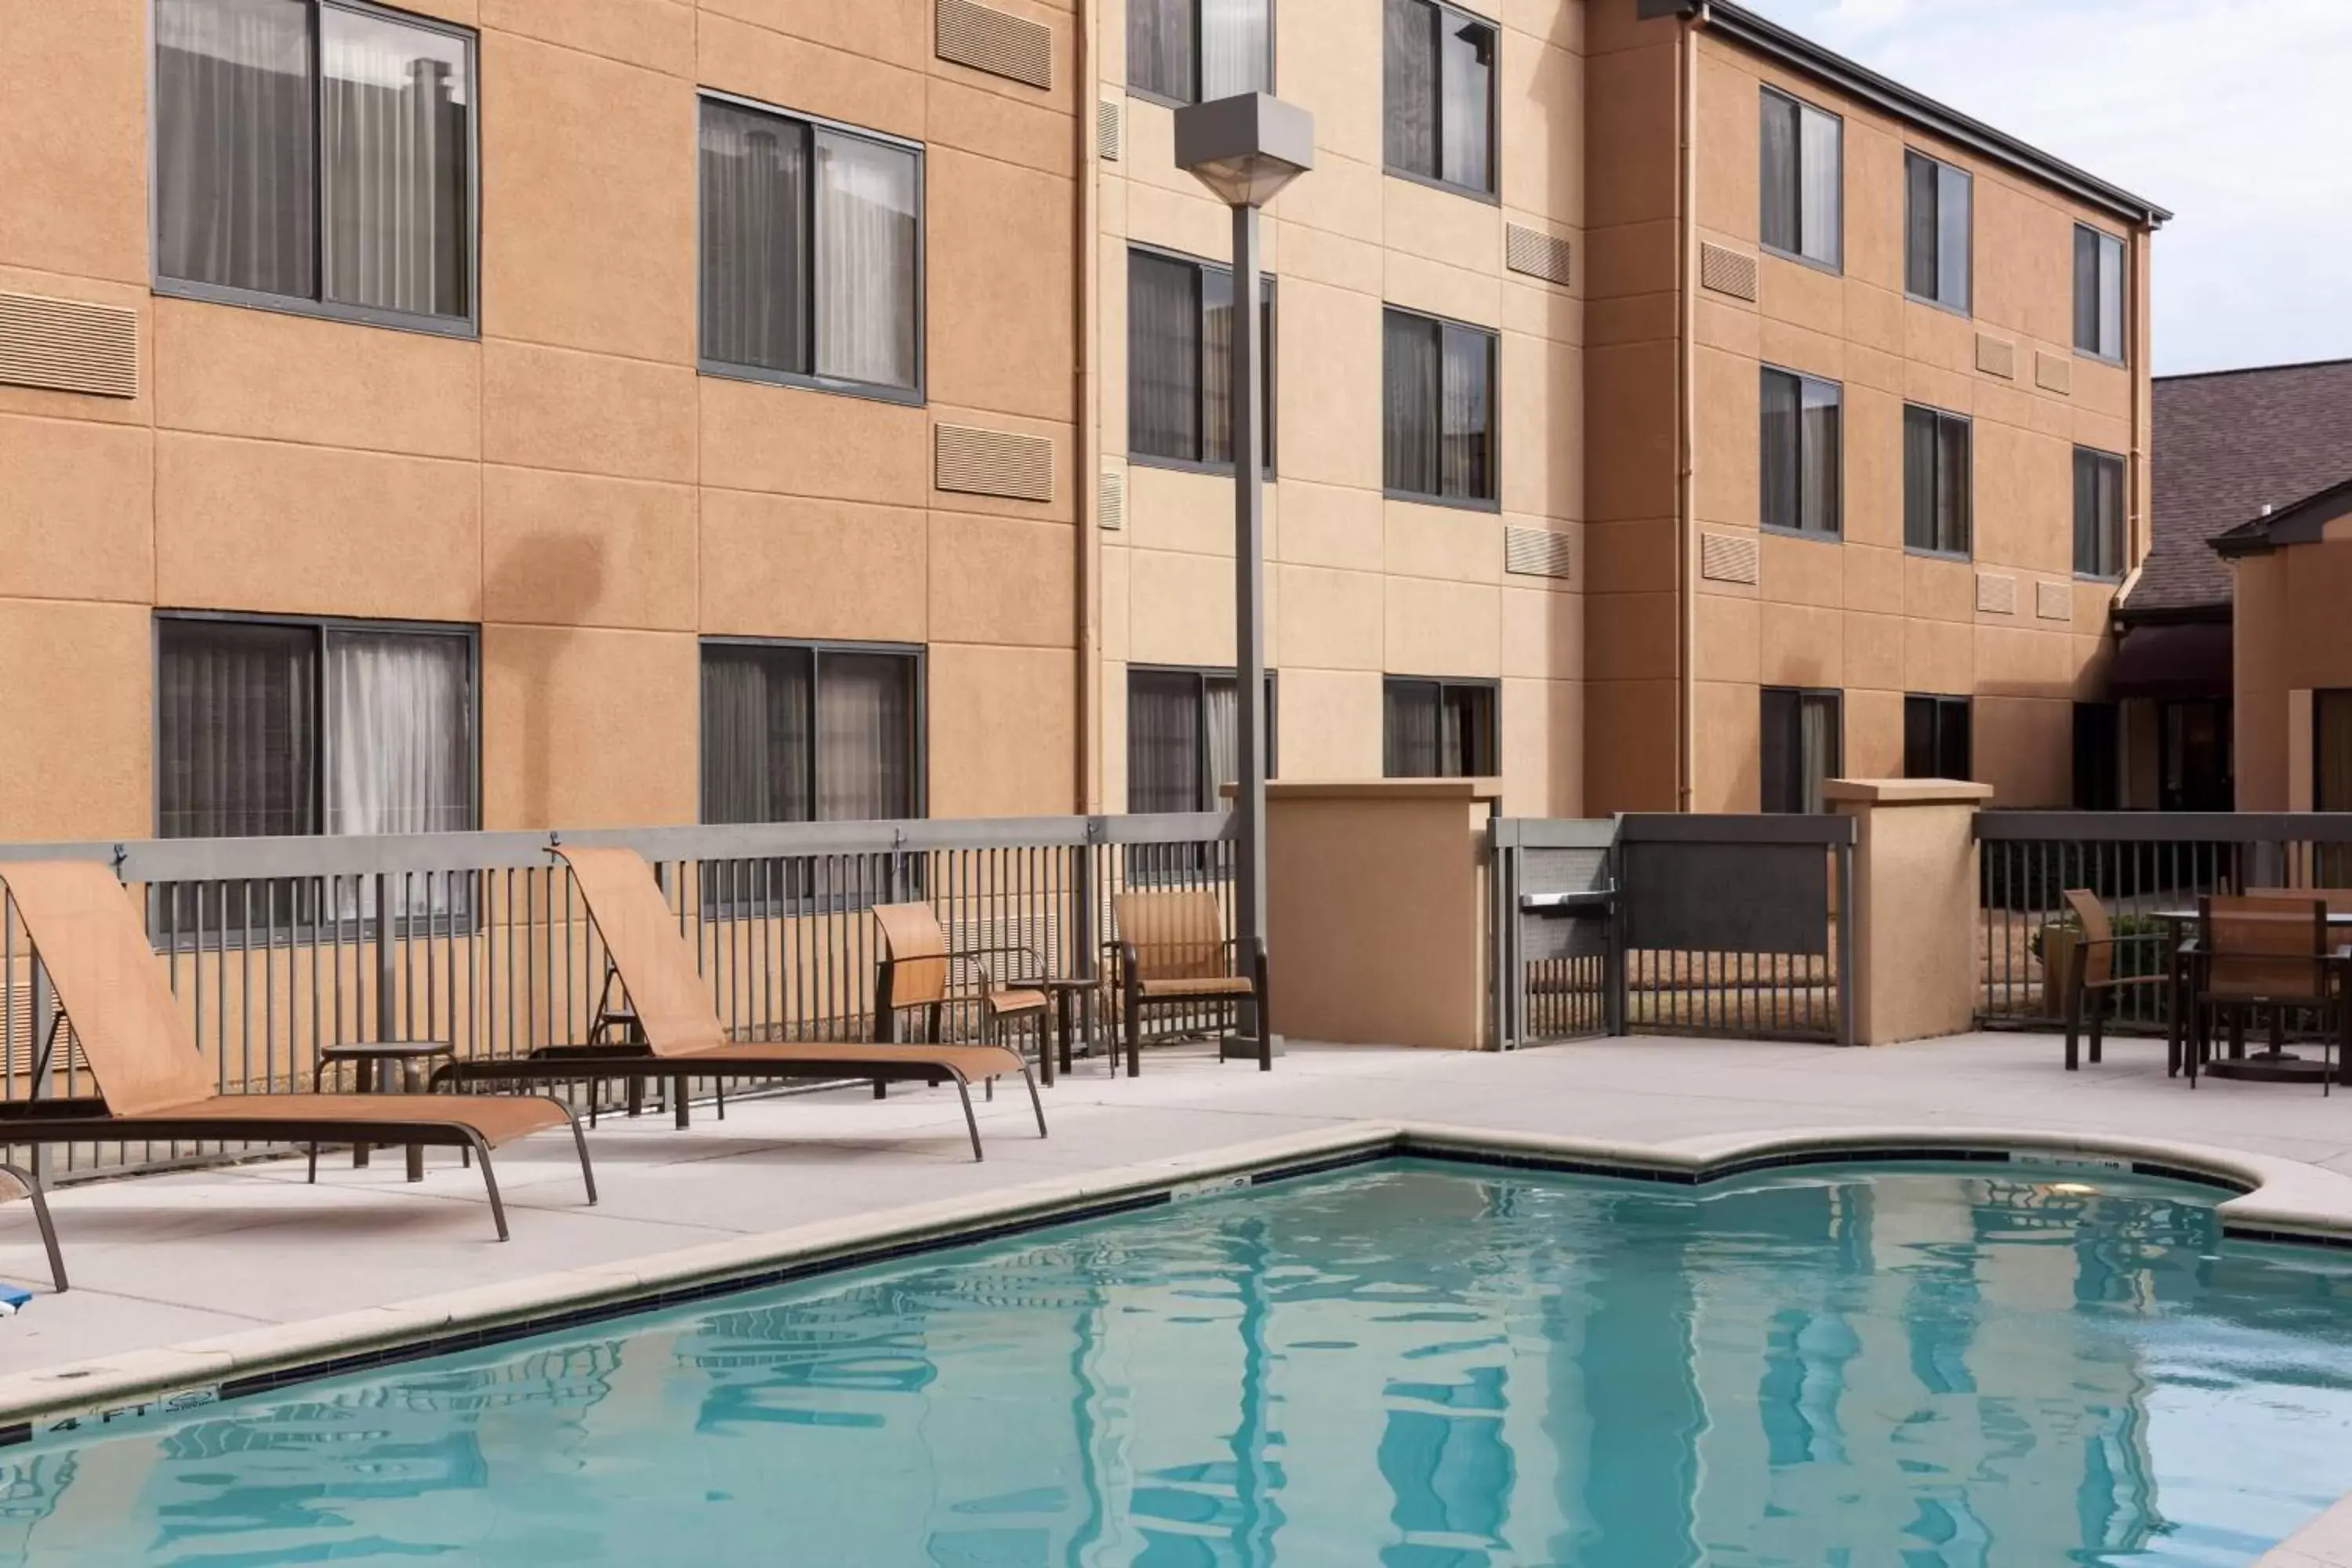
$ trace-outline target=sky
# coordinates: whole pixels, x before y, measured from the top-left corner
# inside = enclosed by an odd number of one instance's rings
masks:
[[[2162,374],[2352,356],[2352,171],[2342,131],[2352,79],[2352,0],[1743,0],[1748,8],[2176,214],[2157,235],[2152,257],[2154,373]]]

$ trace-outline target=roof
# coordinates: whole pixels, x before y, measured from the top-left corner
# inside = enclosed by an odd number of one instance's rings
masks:
[[[2228,606],[2232,584],[2225,562],[2207,546],[2224,531],[2259,517],[2264,505],[2288,509],[2352,475],[2352,359],[2156,378],[2153,383],[2152,466],[2153,548],[2116,615],[2126,621],[2169,618]]]
[[[1853,61],[1728,0],[1640,0],[1638,14],[1644,18],[1675,16],[1690,18],[1762,54],[1920,128],[2057,188],[2126,222],[2153,227],[2171,219],[2173,213]]]
[[[2321,542],[2327,523],[2352,514],[2352,479],[2345,479],[2287,507],[2225,530],[2211,542],[2211,549],[2221,556],[2231,558],[2265,552],[2281,546]]]

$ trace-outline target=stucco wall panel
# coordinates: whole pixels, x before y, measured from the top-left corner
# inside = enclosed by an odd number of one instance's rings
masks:
[[[0,265],[143,284],[149,276],[147,156],[147,72],[127,67],[142,58],[148,0],[0,0],[0,39],[5,39],[12,104],[0,108]]]
[[[150,602],[153,591],[153,437],[144,429],[65,420],[0,416],[0,596]]]
[[[482,628],[483,826],[491,830],[693,823],[698,816],[699,650],[695,637],[683,634],[490,624]]]
[[[1700,812],[1752,812],[1758,809],[1760,792],[1760,699],[1755,684],[1697,681],[1693,694],[1696,729],[1692,809]]]
[[[1383,580],[1375,574],[1288,565],[1276,568],[1283,606],[1280,647],[1270,650],[1270,661],[1286,673],[1303,668],[1349,669],[1376,672],[1383,668]]]
[[[1392,574],[1489,584],[1500,582],[1502,574],[1502,521],[1497,515],[1391,500],[1386,503],[1386,568]]]
[[[700,557],[701,630],[710,634],[920,642],[928,636],[929,529],[925,512],[911,510],[713,490],[703,495]]]
[[[1676,809],[1675,724],[1678,694],[1671,679],[1620,681],[1588,679],[1583,688],[1588,732],[1598,742],[1584,748],[1585,784],[1582,810],[1596,816],[1622,811],[1660,811]]]
[[[1318,484],[1286,478],[1278,487],[1283,522],[1277,559],[1290,563],[1370,571],[1381,571],[1385,560],[1385,516],[1387,504],[1378,492],[1366,489]]]
[[[1076,747],[1074,654],[1067,649],[984,647],[943,643],[932,646],[928,663],[930,735],[929,814],[941,817],[1049,815],[1069,812],[1074,806],[1072,757]]]
[[[1585,597],[1573,592],[1506,584],[1500,598],[1501,668],[1506,679],[1537,679],[1572,682],[1581,677],[1584,664]]]
[[[684,481],[695,479],[697,377],[686,367],[496,341],[483,344],[483,456],[492,462],[635,478]]]
[[[693,384],[698,398],[700,479],[708,486],[909,506],[924,505],[929,486],[929,430],[925,410],[879,401],[706,376]]]
[[[919,141],[927,133],[929,80],[919,59],[904,61],[850,51],[795,33],[789,27],[751,26],[706,8],[698,22],[697,84],[790,110]],[[800,5],[799,11],[819,15],[857,7]],[[878,10],[895,0],[876,0]]]
[[[505,622],[691,631],[698,625],[699,508],[695,491],[689,487],[492,465],[483,469],[483,615]]]
[[[706,28],[713,19],[730,18],[814,41],[852,56],[869,58],[911,69],[923,70],[930,50],[931,0],[858,0],[853,5],[812,5],[806,0],[698,0]]]
[[[1760,678],[1759,607],[1757,599],[1703,592],[1695,602],[1694,668],[1698,680],[1753,684]]]
[[[1327,153],[1377,167],[1384,155],[1382,106],[1379,95],[1363,93],[1362,83],[1381,79],[1385,35],[1381,28],[1360,26],[1358,0],[1285,0],[1275,8],[1280,95],[1313,114],[1318,153]]]
[[[1504,811],[1512,815],[1574,817],[1583,815],[1583,687],[1574,680],[1505,678],[1502,686],[1500,724]]]
[[[0,767],[0,835],[17,840],[87,840],[146,837],[153,828],[150,753],[152,716],[152,636],[150,612],[142,606],[0,598],[0,667],[9,673],[0,683],[0,730],[16,757],[42,760],[43,765]]]
[[[1277,702],[1280,734],[1276,750],[1280,775],[1294,779],[1366,779],[1381,777],[1383,768],[1383,678],[1375,670],[1327,669],[1286,666],[1280,674]]]
[[[1859,688],[1900,691],[1905,686],[1906,624],[1899,616],[1848,611],[1843,615],[1843,686],[1850,690]]]
[[[1385,667],[1393,671],[1430,675],[1490,677],[1499,676],[1501,663],[1497,590],[1491,586],[1391,576],[1386,585]]]
[[[929,524],[929,636],[945,642],[1067,647],[1071,645],[1075,613],[1074,537],[1068,524],[933,511]]]
[[[527,36],[541,41],[681,77],[693,75],[696,17],[692,0],[481,0],[481,26]]]

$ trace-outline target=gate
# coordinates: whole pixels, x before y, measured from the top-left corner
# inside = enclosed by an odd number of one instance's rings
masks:
[[[1616,942],[1614,858],[1617,824],[1611,820],[1499,819],[1492,824],[1493,887],[1496,904],[1490,920],[1496,948],[1497,1042],[1501,1049],[1622,1033],[1622,965]]]

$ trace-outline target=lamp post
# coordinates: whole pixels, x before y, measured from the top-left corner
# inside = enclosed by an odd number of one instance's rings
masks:
[[[1175,160],[1231,207],[1233,219],[1233,314],[1229,406],[1232,423],[1229,446],[1234,460],[1237,771],[1234,806],[1238,842],[1235,898],[1238,957],[1256,980],[1252,1025],[1261,1070],[1271,1070],[1274,1048],[1267,982],[1265,808],[1266,757],[1262,482],[1264,447],[1260,409],[1265,347],[1260,329],[1259,209],[1297,176],[1313,166],[1313,121],[1305,110],[1263,93],[1248,93],[1181,108],[1175,115]]]

